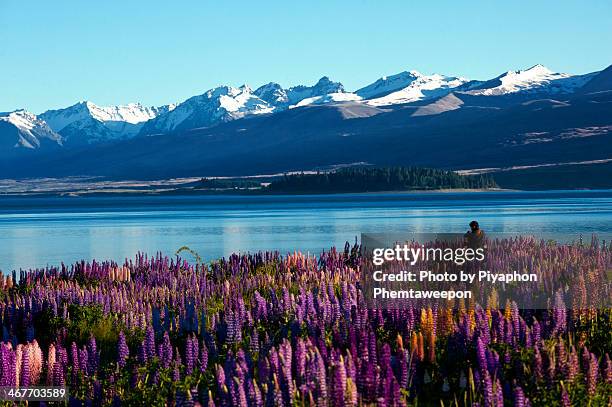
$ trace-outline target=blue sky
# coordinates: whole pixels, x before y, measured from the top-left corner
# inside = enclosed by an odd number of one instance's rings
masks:
[[[213,2],[201,1],[112,0],[98,1],[68,0],[46,1],[0,0],[0,111],[26,108],[35,112],[67,106],[81,100],[90,100],[98,104],[118,104],[139,101],[151,106],[180,101],[220,84],[257,86],[274,80],[285,86],[313,83],[323,75],[339,80],[351,91],[382,76],[410,69],[479,79],[493,77],[509,69],[522,69],[540,62],[555,71],[583,73],[601,69],[612,63],[610,48],[612,41],[612,1],[510,1],[310,1],[297,3],[284,1]]]

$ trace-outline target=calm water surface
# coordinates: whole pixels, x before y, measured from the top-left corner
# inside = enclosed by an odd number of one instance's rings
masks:
[[[363,232],[464,232],[470,220],[477,219],[486,231],[536,235],[545,239],[578,240],[580,233],[587,237],[594,233],[606,240],[612,239],[612,190],[598,191],[444,193],[362,194],[294,196],[212,196],[94,197],[14,198],[0,197],[0,271],[73,262],[82,259],[110,259],[122,261],[140,251],[150,253],[159,251],[172,255],[179,247],[187,245],[208,260],[232,253],[270,249],[285,252],[296,250],[315,252],[353,240]]]

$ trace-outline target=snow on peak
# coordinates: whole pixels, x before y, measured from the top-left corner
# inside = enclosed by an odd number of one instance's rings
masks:
[[[339,82],[335,82],[326,76],[321,77],[314,86],[297,85],[286,90],[287,97],[289,105],[295,105],[305,99],[335,93],[345,93],[344,86]]]
[[[574,76],[566,73],[557,73],[540,64],[538,64],[524,70],[509,71],[491,80],[483,82],[475,89],[467,91],[468,94],[489,96],[498,95],[502,95],[522,92],[533,93],[547,91],[550,93],[566,93],[571,92],[585,84],[591,76],[589,75],[578,75]]]
[[[270,83],[263,85],[255,90],[254,94],[271,105],[276,106],[286,105],[288,102],[288,98],[286,90],[278,83],[270,82]]]
[[[143,122],[149,120],[157,115],[158,108],[152,107],[146,107],[139,103],[130,103],[125,105],[111,106],[98,106],[90,102],[86,102],[87,107],[93,118],[102,122],[113,121],[120,121],[134,124]]]
[[[46,111],[39,116],[46,121],[53,130],[62,134],[66,140],[72,142],[87,143],[131,137],[138,133],[143,123],[174,109],[175,105],[169,105],[158,107],[148,107],[138,103],[130,103],[125,105],[109,106],[99,106],[89,101],[82,101],[66,108]]]
[[[552,74],[553,72],[542,64],[537,64],[521,72],[529,72],[533,74],[540,74],[538,75],[547,74]]]
[[[239,88],[230,88],[231,92],[219,96],[219,107],[230,113],[236,113],[240,116],[251,114],[269,113],[274,109],[269,104],[252,93],[252,89],[248,86],[244,85]]]
[[[179,104],[173,109],[145,123],[141,131],[142,134],[153,134],[199,127],[204,127],[254,114],[271,113],[275,108],[267,101],[257,96],[259,89],[255,92],[247,85],[243,85],[237,88],[230,86],[221,86],[208,90],[204,94],[192,97]]]
[[[208,90],[204,94],[190,98],[180,104],[172,111],[161,115],[144,124],[141,134],[154,134],[199,127],[206,127],[251,115],[264,114],[284,110],[306,99],[313,99],[304,104],[317,103],[323,103],[330,101],[342,100],[344,91],[343,85],[324,76],[314,86],[306,86],[302,85],[285,89],[277,83],[271,82],[253,90],[249,85],[243,85],[237,88],[230,86],[221,86]],[[330,94],[335,94],[327,98],[319,98]],[[354,96],[348,96],[352,99],[343,98],[347,100],[354,100]]]
[[[391,76],[384,79],[382,78],[370,85],[355,92],[359,95],[367,99],[366,103],[373,106],[381,106],[413,102],[428,98],[443,96],[459,86],[467,82],[467,79],[459,77],[449,77],[437,74],[428,75],[424,75],[416,71],[407,71]]]
[[[60,135],[55,132],[42,120],[32,113],[22,109],[11,112],[0,113],[0,122],[5,122],[15,127],[17,131],[18,137],[15,147],[23,147],[32,149],[40,147],[42,139],[47,139],[61,145],[63,140]]]
[[[337,92],[318,96],[316,96],[304,99],[300,101],[295,105],[290,106],[290,108],[294,108],[299,107],[310,105],[317,105],[336,102],[340,102],[359,101],[363,98],[353,93],[341,92]]]
[[[85,127],[88,123],[92,119],[102,123],[109,122],[123,122],[131,124],[136,124],[144,122],[155,117],[161,112],[171,109],[171,105],[159,107],[146,107],[139,103],[130,103],[125,105],[109,106],[99,106],[89,101],[82,101],[64,109],[50,110],[45,112],[41,115],[54,131],[60,131],[71,124],[77,123]]]
[[[412,71],[404,71],[394,75],[381,77],[373,83],[358,90],[355,93],[365,99],[368,99],[376,97],[381,97],[395,91],[409,86],[413,81],[422,76],[418,71],[410,70]]]

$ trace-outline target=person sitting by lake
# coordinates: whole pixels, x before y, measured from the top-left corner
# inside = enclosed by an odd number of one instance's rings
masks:
[[[471,248],[480,248],[484,246],[485,236],[485,231],[481,230],[477,221],[474,220],[469,223],[470,229],[464,236],[466,240],[466,244]]]

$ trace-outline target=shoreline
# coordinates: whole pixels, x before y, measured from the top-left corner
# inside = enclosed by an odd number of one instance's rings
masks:
[[[295,196],[341,196],[345,195],[360,196],[405,194],[442,194],[465,193],[491,193],[514,192],[530,192],[526,190],[500,188],[480,189],[459,189],[430,189],[396,190],[367,191],[357,192],[333,192],[269,193],[258,190],[254,190],[250,192],[243,190],[192,190],[188,191],[182,190],[125,190],[86,190],[64,191],[31,191],[0,193],[0,198],[48,198],[52,197],[63,198],[111,197],[186,197],[209,196],[219,196],[230,197],[234,196],[249,197],[272,197]],[[541,190],[545,191],[558,191],[556,190]]]
[[[104,198],[119,197],[123,198],[134,197],[222,197],[248,197],[252,198],[261,197],[337,196],[373,196],[402,195],[466,194],[487,193],[491,194],[502,193],[520,193],[591,192],[603,192],[612,191],[610,188],[602,189],[546,189],[530,190],[502,188],[491,188],[487,189],[440,189],[390,190],[355,192],[318,192],[296,193],[268,193],[259,191],[247,192],[240,190],[229,190],[223,191],[201,190],[190,191],[180,190],[90,190],[62,191],[27,191],[0,193],[0,201],[4,198],[11,198],[15,199],[22,198]]]

